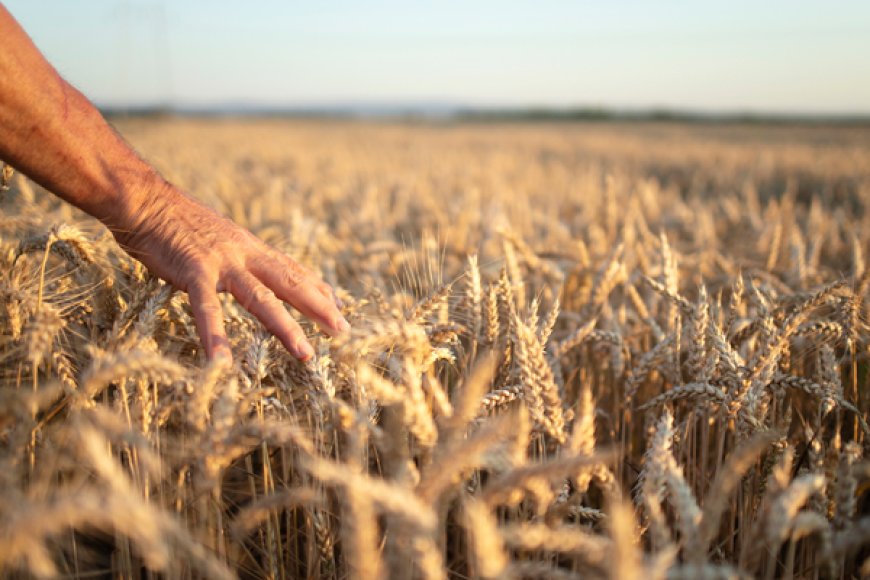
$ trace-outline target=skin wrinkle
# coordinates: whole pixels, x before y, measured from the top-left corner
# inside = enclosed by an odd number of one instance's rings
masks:
[[[140,219],[129,231],[115,232],[115,236],[121,246],[133,256],[141,260],[149,256],[141,250],[147,248],[148,237],[167,240],[172,235],[167,226],[169,222],[168,207],[157,203],[158,197],[154,195],[149,195],[144,197],[140,205]],[[175,239],[178,245],[183,246],[184,239]],[[171,256],[172,261],[178,256]]]
[[[300,285],[306,276],[305,272],[297,265],[297,267],[289,266],[280,272],[285,287],[292,290]]]
[[[257,285],[252,288],[249,287],[247,292],[245,309],[250,309],[253,303],[261,303],[267,306],[274,306],[278,301],[273,292],[263,285]]]
[[[111,166],[105,163],[101,163],[101,168],[104,179],[109,183],[111,188],[116,191],[124,191],[127,183],[137,183],[142,182],[147,183],[153,181],[159,184],[164,188],[168,189],[172,186],[159,177],[155,171],[146,171],[144,174],[140,171],[129,169],[119,166]],[[158,198],[157,192],[140,196],[137,210],[135,213],[139,213],[146,217],[153,211]],[[134,213],[131,209],[125,208],[124,213],[130,214]],[[111,216],[112,212],[106,211],[107,215]],[[139,163],[144,163],[139,159]]]
[[[260,258],[251,263],[251,269],[261,273],[260,279],[267,278],[271,275],[278,269],[279,273],[279,287],[291,291],[295,289],[308,279],[320,289],[318,282],[313,279],[309,271],[303,266],[297,262],[287,259],[284,255],[274,248],[270,246],[270,251],[269,255]]]

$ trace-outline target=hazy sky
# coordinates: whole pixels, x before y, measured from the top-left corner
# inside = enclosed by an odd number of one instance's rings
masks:
[[[66,78],[99,103],[157,102],[180,104],[256,103],[278,105],[308,105],[359,102],[442,102],[481,105],[569,105],[644,108],[657,106],[722,111],[870,113],[870,0],[801,2],[796,0],[664,1],[619,0],[607,1],[504,0],[492,1],[358,1],[91,0],[5,0],[5,4]]]

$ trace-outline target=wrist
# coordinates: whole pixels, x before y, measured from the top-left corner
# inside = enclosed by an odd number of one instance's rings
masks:
[[[180,201],[187,196],[152,170],[145,178],[125,185],[118,193],[116,202],[111,208],[107,208],[100,220],[109,229],[120,245],[128,249],[135,248],[137,239],[147,232],[156,228],[162,223],[169,219],[168,212],[178,207]]]

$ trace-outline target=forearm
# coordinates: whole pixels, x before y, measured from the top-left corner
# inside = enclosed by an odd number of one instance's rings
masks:
[[[30,39],[4,7],[0,4],[0,157],[57,195],[104,222],[116,234],[134,229],[141,218],[141,213],[159,196],[178,194],[118,136],[87,99],[59,76],[52,66],[43,58]]]

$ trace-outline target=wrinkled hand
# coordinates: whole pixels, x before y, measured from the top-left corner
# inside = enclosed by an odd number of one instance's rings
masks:
[[[290,303],[330,334],[340,333],[348,327],[334,303],[331,289],[295,262],[188,196],[167,182],[112,129],[89,100],[62,79],[0,2],[0,156],[48,189],[106,224],[120,243],[154,273],[189,294],[197,328],[209,358],[231,356],[217,292],[228,291],[296,356],[305,360],[314,354],[300,327],[285,309],[282,300]]]
[[[121,245],[155,274],[188,294],[197,329],[209,359],[231,356],[218,293],[226,291],[232,294],[244,308],[252,314],[298,359],[307,360],[315,354],[301,327],[287,311],[281,301],[289,303],[333,337],[349,329],[349,325],[338,310],[332,289],[291,258],[266,244],[249,232],[172,187],[168,186],[157,195],[151,195],[143,205],[135,223],[125,232],[113,232]]]

